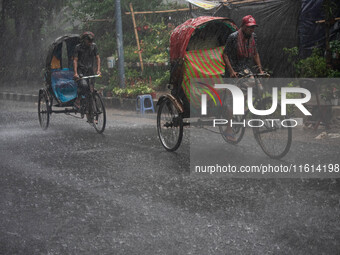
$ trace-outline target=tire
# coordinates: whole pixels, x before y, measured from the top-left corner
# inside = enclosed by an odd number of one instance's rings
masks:
[[[50,112],[50,108],[46,91],[45,90],[41,90],[39,91],[38,104],[38,112],[39,122],[42,129],[45,130],[48,128],[49,124]]]
[[[93,114],[93,125],[97,132],[100,134],[104,132],[106,125],[106,112],[105,107],[101,98],[99,94],[98,93],[94,93],[92,97],[92,102],[93,102],[92,106]]]
[[[226,125],[220,125],[219,128],[220,133],[224,140],[229,143],[235,145],[239,143],[242,139],[244,135],[245,131],[245,127],[240,125],[234,125],[232,128],[233,132],[235,136],[236,140],[235,142],[228,140],[225,133],[226,129]],[[244,119],[244,117],[237,115],[238,116],[233,116],[232,120],[234,121],[232,122],[242,122]],[[228,118],[225,116],[221,116],[221,118],[226,119]]]
[[[290,122],[286,120],[283,127],[282,122],[287,117],[281,115],[280,111],[281,107],[278,103],[277,110],[272,114],[267,116],[263,116],[253,115],[253,119],[257,119],[259,121],[254,121],[252,125],[255,126],[262,126],[260,127],[253,127],[254,136],[256,140],[266,155],[274,159],[279,159],[283,157],[288,153],[291,146],[292,140],[292,128],[284,126],[291,126]],[[265,98],[260,101],[256,109],[260,110],[269,109],[272,105],[271,98]],[[272,121],[268,121],[268,119],[273,119]]]
[[[239,143],[242,139],[244,135],[245,131],[245,126],[237,125],[233,125],[232,129],[235,136],[236,140],[235,142],[228,140],[225,132],[227,128],[227,125],[220,125],[219,128],[220,133],[224,140],[228,143],[235,145]],[[223,101],[223,105],[227,105],[225,106],[220,108],[220,112],[219,117],[222,119],[229,119],[227,112],[228,112],[228,101],[227,94],[224,94]],[[245,116],[238,115],[234,115],[232,118],[233,122],[242,122],[245,118]],[[232,113],[229,114],[232,115]]]
[[[157,114],[157,129],[159,138],[164,148],[169,151],[173,151],[177,150],[181,143],[183,135],[183,119],[181,115],[175,106],[170,99],[166,99],[160,103]]]

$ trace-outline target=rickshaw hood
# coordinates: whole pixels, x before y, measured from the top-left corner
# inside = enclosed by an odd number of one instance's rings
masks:
[[[200,16],[202,17],[194,18],[190,19],[175,28],[171,35],[170,40],[170,60],[174,60],[176,59],[183,58],[185,54],[186,50],[192,34],[195,30],[197,28],[203,24],[212,21],[217,20],[221,20],[230,21],[231,24],[236,26],[230,19],[223,17],[222,17]]]

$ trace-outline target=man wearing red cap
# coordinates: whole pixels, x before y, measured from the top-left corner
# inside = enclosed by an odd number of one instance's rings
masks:
[[[256,72],[263,73],[259,56],[256,45],[256,36],[254,32],[255,28],[257,25],[255,19],[250,15],[248,15],[244,17],[243,16],[241,28],[237,31],[229,35],[226,44],[223,54],[223,58],[225,63],[225,78],[236,78],[239,71],[247,70],[251,70],[251,67],[256,63],[258,70]],[[231,142],[236,142],[236,139],[232,129],[229,123],[224,133],[226,138]],[[232,117],[232,98],[230,94],[227,94],[226,103],[228,106],[228,110],[227,114],[229,119],[233,118]],[[252,80],[248,85],[252,86]],[[254,80],[253,84],[255,84]]]
[[[226,66],[225,74],[227,78],[228,77],[236,78],[239,71],[243,71],[244,69],[248,69],[252,66],[254,61],[257,66],[258,72],[263,73],[259,56],[256,45],[256,36],[254,31],[257,26],[255,19],[250,15],[248,15],[244,17],[243,16],[241,28],[237,31],[233,33],[228,37],[224,51],[223,56]]]

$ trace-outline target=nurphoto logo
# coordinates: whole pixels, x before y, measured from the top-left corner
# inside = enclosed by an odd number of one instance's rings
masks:
[[[281,116],[287,116],[287,105],[295,105],[304,115],[308,116],[313,115],[302,105],[311,99],[311,95],[310,91],[304,88],[288,87],[281,87]],[[245,115],[245,96],[242,90],[235,85],[227,84],[215,84],[214,89],[228,89],[232,96],[233,101],[232,108],[232,115]],[[297,121],[293,119],[285,119],[281,121],[280,119],[267,119],[263,120],[259,119],[251,119],[246,122],[245,118],[240,122],[236,122],[230,119],[230,125],[239,125],[246,126],[246,124],[250,127],[262,127],[263,125],[275,127],[275,126],[292,127],[297,126]],[[247,105],[250,112],[255,115],[260,116],[267,116],[273,114],[277,110],[278,104],[278,87],[272,87],[272,106],[268,109],[255,109],[253,102],[253,87],[247,87]],[[203,93],[201,96],[201,115],[207,115],[207,94]],[[223,119],[213,119],[213,128],[217,125],[225,125],[229,123],[229,120]],[[303,98],[287,98],[287,93],[298,93],[306,96]]]

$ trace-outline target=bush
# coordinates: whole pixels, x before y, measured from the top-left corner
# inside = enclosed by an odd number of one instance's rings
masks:
[[[157,90],[165,89],[163,88],[169,83],[170,77],[170,72],[171,71],[167,70],[162,77],[159,78],[154,81],[154,88]]]
[[[137,82],[134,86],[130,86],[123,88],[115,87],[112,91],[114,96],[120,97],[135,98],[139,95],[148,94],[149,94],[155,91],[149,86],[151,85],[147,84],[141,82]]]
[[[309,57],[304,59],[300,59],[298,56],[298,47],[294,47],[289,49],[287,48],[283,49],[288,56],[288,61],[293,64],[297,76],[299,77],[318,78],[329,77],[330,74],[331,76],[332,70],[327,66],[326,59],[322,56],[322,52],[319,48],[318,50],[317,48],[313,49],[312,55]]]
[[[322,54],[322,50],[314,48],[311,56],[305,59],[298,59],[298,47],[288,49],[284,47],[284,51],[288,54],[288,61],[292,63],[295,68],[296,73],[298,77],[315,78],[340,78],[340,71],[331,69],[326,62],[326,58]],[[329,102],[333,99],[340,97],[340,85],[335,83],[331,84],[321,84],[321,90],[320,95],[323,100]],[[331,43],[331,48],[334,52],[338,52],[340,48],[340,43],[335,41]]]

